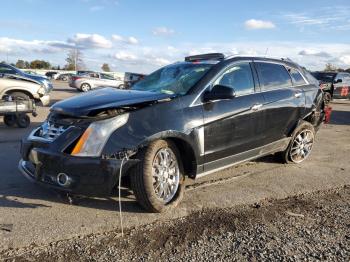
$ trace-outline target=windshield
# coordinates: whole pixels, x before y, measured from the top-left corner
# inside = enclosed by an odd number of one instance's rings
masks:
[[[334,78],[336,74],[337,73],[320,73],[316,72],[311,74],[317,79],[323,82],[333,82]]]
[[[186,94],[192,86],[198,82],[213,65],[211,64],[180,63],[170,65],[162,68],[147,76],[142,80],[134,85],[131,89],[136,90],[149,91],[162,93],[182,95]]]

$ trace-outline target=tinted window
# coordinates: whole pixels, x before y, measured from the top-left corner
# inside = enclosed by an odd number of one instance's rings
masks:
[[[236,95],[242,95],[254,93],[254,81],[252,75],[251,68],[249,63],[240,63],[242,64],[233,65],[235,66],[231,67],[227,70],[215,81],[214,85],[222,85],[230,87],[234,89],[236,93]]]
[[[292,86],[292,82],[289,74],[284,66],[278,64],[268,63],[263,63],[259,62],[261,63],[257,63],[256,62],[259,75],[259,78],[262,90],[269,90],[279,88],[288,87]]]
[[[113,77],[107,74],[101,74],[101,77],[102,79],[115,80]]]
[[[306,82],[300,73],[296,69],[290,68],[292,69],[289,69],[290,74],[292,78],[294,86],[295,85],[303,85],[307,84]]]

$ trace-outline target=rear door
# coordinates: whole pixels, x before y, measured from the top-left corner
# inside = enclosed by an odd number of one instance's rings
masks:
[[[271,143],[286,137],[295,126],[300,117],[305,106],[305,95],[302,88],[300,88],[296,85],[293,87],[292,79],[286,67],[282,64],[273,62],[257,61],[254,64],[257,71],[262,94],[264,98],[264,104],[262,109],[264,114],[265,123],[261,131],[264,137],[264,143],[266,144]]]

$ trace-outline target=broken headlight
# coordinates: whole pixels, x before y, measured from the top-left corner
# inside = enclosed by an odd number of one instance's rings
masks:
[[[103,120],[98,121],[91,123],[89,127],[85,131],[78,141],[73,150],[71,154],[76,156],[95,157],[100,155],[106,143],[110,136],[114,131],[127,123],[129,117],[129,113],[121,115],[115,117]]]

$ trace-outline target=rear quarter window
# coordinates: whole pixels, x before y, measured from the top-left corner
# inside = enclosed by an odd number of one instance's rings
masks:
[[[271,90],[280,88],[291,87],[292,85],[292,81],[290,76],[288,72],[284,66],[279,64],[269,63],[260,62],[256,62],[259,79],[262,91],[263,90]]]
[[[305,85],[307,84],[303,77],[299,71],[293,68],[291,68],[288,70],[291,76],[293,83],[293,85],[297,86],[300,85]]]

